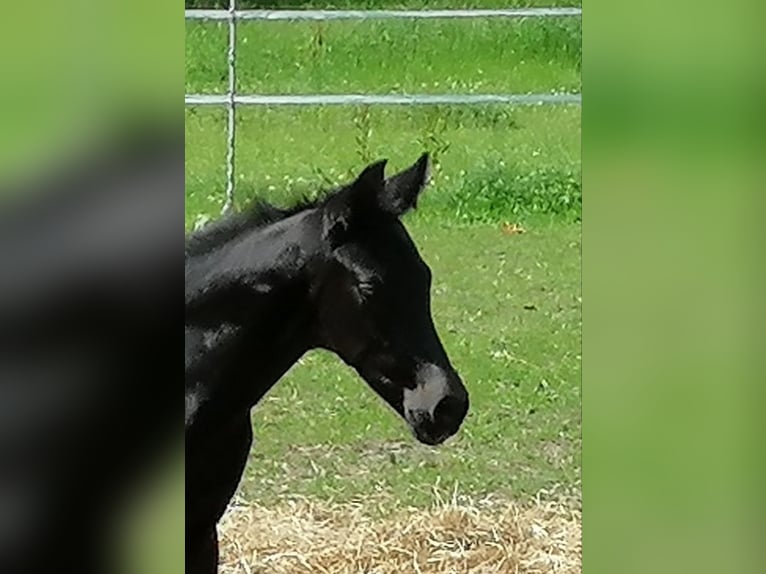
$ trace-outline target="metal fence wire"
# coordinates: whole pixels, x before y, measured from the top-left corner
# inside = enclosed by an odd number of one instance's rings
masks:
[[[541,105],[554,104],[581,105],[581,93],[521,94],[334,94],[280,95],[236,94],[236,25],[238,21],[327,21],[350,20],[418,19],[526,18],[551,17],[582,17],[582,8],[569,7],[539,8],[429,10],[236,10],[236,0],[229,0],[229,6],[227,10],[185,9],[185,20],[228,21],[228,44],[227,49],[228,81],[226,94],[185,94],[185,106],[225,105],[227,109],[226,198],[222,213],[229,213],[234,206],[236,122],[236,106],[241,105],[352,105],[357,104],[380,105],[430,105],[439,104],[456,105],[501,103],[521,105]]]

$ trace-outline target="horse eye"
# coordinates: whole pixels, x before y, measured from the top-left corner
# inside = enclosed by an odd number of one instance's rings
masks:
[[[362,299],[366,298],[372,295],[374,290],[374,286],[372,282],[360,282],[357,286],[357,290],[359,294]]]

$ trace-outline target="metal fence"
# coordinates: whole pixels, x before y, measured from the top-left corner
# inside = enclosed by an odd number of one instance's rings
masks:
[[[411,19],[462,19],[485,18],[575,17],[583,15],[581,9],[572,7],[545,8],[439,10],[236,10],[236,0],[229,0],[229,10],[185,10],[185,18],[189,20],[228,21],[228,84],[226,94],[185,94],[185,105],[195,106],[206,105],[225,105],[228,110],[227,122],[226,199],[223,210],[225,214],[233,207],[234,197],[235,146],[236,136],[235,111],[238,105],[340,105],[363,104],[410,105],[506,103],[520,105],[581,104],[581,94],[562,93],[540,94],[330,94],[280,95],[236,94],[236,22],[241,21],[313,21]]]

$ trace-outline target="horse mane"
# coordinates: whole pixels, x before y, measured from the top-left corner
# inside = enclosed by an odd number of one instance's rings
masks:
[[[187,257],[202,255],[222,245],[246,231],[260,228],[287,218],[300,212],[320,206],[332,192],[319,195],[313,199],[304,196],[291,206],[284,208],[280,208],[260,198],[256,198],[244,211],[225,216],[190,234],[186,240],[185,253]]]

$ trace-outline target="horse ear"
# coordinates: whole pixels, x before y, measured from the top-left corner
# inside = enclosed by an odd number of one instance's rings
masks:
[[[379,204],[387,211],[398,217],[410,210],[416,208],[419,195],[428,183],[430,164],[428,153],[424,153],[412,166],[386,180],[382,195],[379,199]]]
[[[379,199],[385,192],[385,167],[388,161],[384,159],[368,165],[351,184],[337,193],[329,200],[325,210],[323,222],[323,235],[334,244],[341,243],[353,217],[378,208]]]
[[[385,169],[388,159],[383,159],[369,165],[362,171],[351,186],[357,193],[377,195],[385,188]]]

